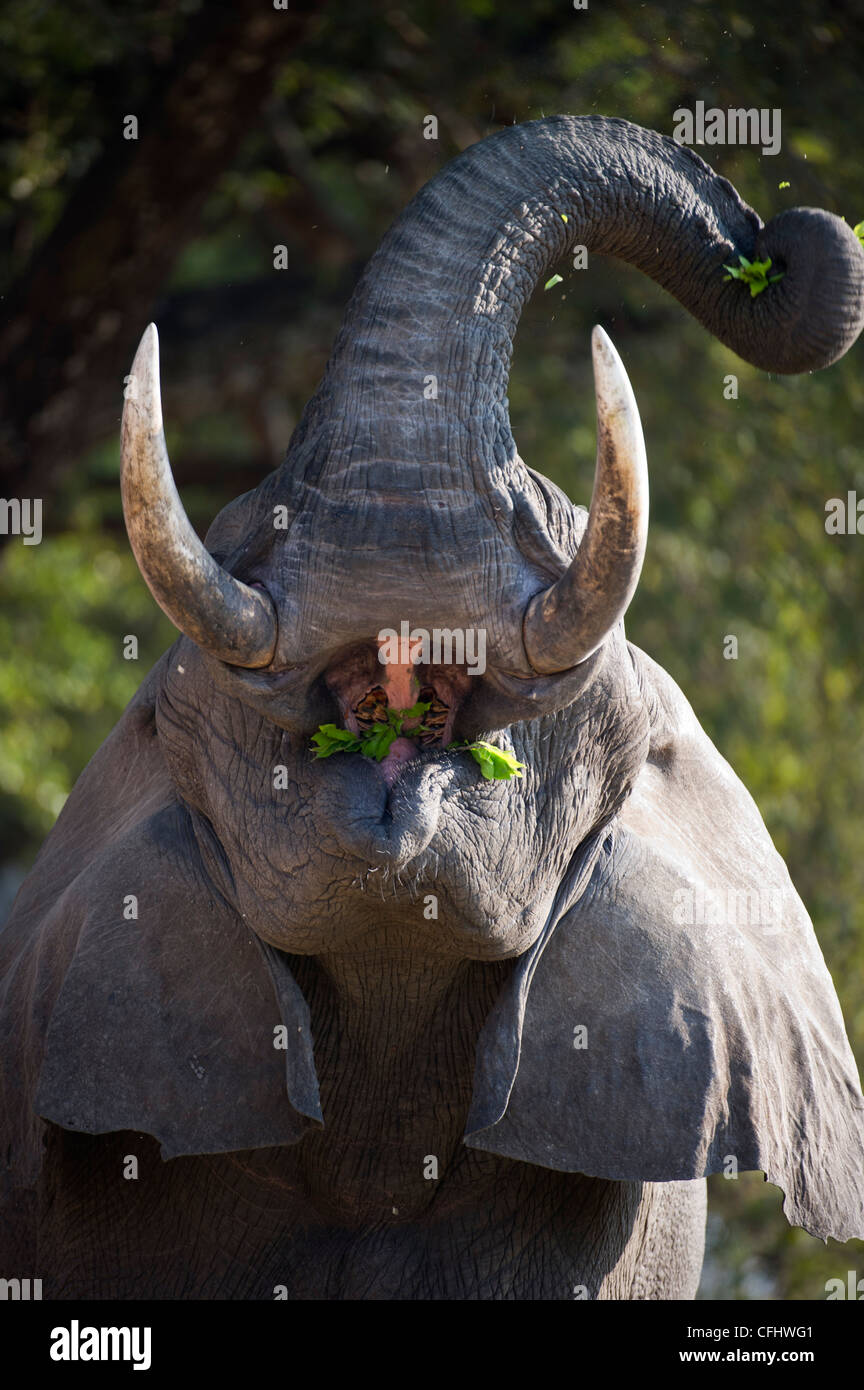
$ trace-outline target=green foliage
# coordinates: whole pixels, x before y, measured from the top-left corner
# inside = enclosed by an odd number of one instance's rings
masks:
[[[490,780],[507,780],[514,777],[521,778],[525,764],[518,762],[514,755],[483,741],[478,741],[471,743],[453,743],[448,746],[453,749],[463,748],[470,753],[480,767],[483,777]]]
[[[370,730],[359,735],[330,723],[321,725],[312,738],[315,759],[327,758],[337,753],[358,753],[382,761],[387,755],[394,740],[402,735],[406,721],[421,718],[430,707],[428,702],[419,702],[408,709],[399,710],[387,709],[387,721],[377,721]],[[461,743],[456,742],[449,744],[449,749],[469,752],[480,767],[483,777],[487,779],[507,780],[512,777],[521,777],[524,764],[519,763],[514,756],[483,741],[467,742]],[[406,737],[427,732],[421,722],[405,732]]]
[[[406,721],[418,719],[427,712],[430,706],[428,702],[418,702],[410,708],[398,710],[387,708],[385,721],[377,721],[369,731],[356,735],[331,723],[322,725],[312,738],[316,759],[326,758],[338,752],[357,753],[382,761],[387,755],[393,742],[402,735]],[[421,722],[406,732],[406,736],[428,732]]]
[[[312,738],[312,743],[315,748],[315,758],[320,759],[327,758],[338,752],[362,752],[362,747],[360,738],[349,730],[341,728],[333,723],[326,723],[321,725]]]
[[[145,94],[141,79],[149,58],[171,44],[196,6],[198,0],[183,0],[177,5],[154,5],[148,0],[125,0],[124,6],[108,6],[104,0],[77,0],[74,8],[45,4],[38,0],[6,0],[0,11],[0,102],[6,115],[0,149],[0,231],[10,255],[3,257],[4,270],[19,271],[41,239],[53,228],[72,189],[108,140],[117,140],[121,113],[141,111]]]
[[[140,684],[150,665],[176,634],[154,605],[126,544],[91,532],[44,538],[37,548],[11,542],[3,561],[3,601],[0,610],[0,780],[0,837],[8,854],[26,848],[29,854],[51,827],[80,770]],[[138,637],[138,660],[124,660],[124,637]]]
[[[739,254],[739,267],[723,266],[730,273],[724,277],[724,281],[736,279],[745,283],[749,286],[751,298],[755,297],[766,289],[768,285],[777,281],[783,277],[784,271],[769,277],[766,274],[772,263],[771,258],[761,261],[749,261],[743,254]]]

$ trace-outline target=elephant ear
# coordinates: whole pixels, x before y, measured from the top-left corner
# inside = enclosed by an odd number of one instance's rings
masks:
[[[150,1133],[161,1142],[163,1157],[295,1143],[312,1124],[321,1122],[307,1007],[281,953],[260,942],[213,886],[203,866],[190,813],[178,800],[162,758],[154,722],[154,700],[172,650],[154,670],[80,778],[21,891],[0,938],[0,1123],[4,1136],[6,1189],[32,1186],[40,1170],[44,1121],[91,1134],[125,1129]]]
[[[718,1171],[759,1170],[784,1191],[786,1219],[822,1238],[864,1238],[864,1102],[836,995],[809,919],[750,796],[704,734],[679,689],[652,661],[630,648],[652,719],[652,751],[621,814],[605,834],[587,881],[564,894],[540,939],[520,963],[487,1022],[478,1051],[475,1098],[464,1141],[474,1147],[546,1167],[611,1179],[657,1181],[697,1179]]]

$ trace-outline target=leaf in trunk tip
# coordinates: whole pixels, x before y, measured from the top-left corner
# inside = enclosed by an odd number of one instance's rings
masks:
[[[544,288],[546,291],[563,281],[563,277],[559,274],[555,274],[545,283]]]
[[[743,254],[739,254],[739,267],[723,265],[723,268],[729,272],[724,278],[724,282],[733,279],[739,280],[747,284],[752,298],[763,292],[768,286],[782,278],[785,272],[781,272],[772,276],[767,276],[767,272],[773,262],[768,258],[763,261],[749,261]]]

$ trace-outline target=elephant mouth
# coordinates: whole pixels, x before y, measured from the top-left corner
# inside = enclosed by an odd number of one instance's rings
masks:
[[[407,746],[380,763],[364,756],[332,758],[335,769],[323,764],[318,807],[341,848],[353,858],[375,866],[402,868],[424,852],[438,829],[444,801],[475,781],[466,759],[461,759],[457,752],[439,748],[416,748],[411,740],[403,740]]]
[[[363,738],[383,733],[375,756],[360,754],[339,755],[322,764],[321,807],[337,840],[346,852],[373,865],[401,868],[422,854],[436,833],[446,803],[451,797],[478,793],[476,764],[451,747],[459,715],[476,683],[462,666],[425,666],[413,660],[381,666],[377,645],[371,642],[342,653],[325,673],[325,681],[342,727]],[[486,783],[479,794],[484,798],[499,795],[496,784]],[[327,770],[336,763],[337,776]]]
[[[403,730],[391,743],[385,755],[379,759],[372,759],[389,790],[393,787],[403,772],[425,749],[445,749],[450,739],[456,710],[432,685],[426,684],[419,688],[417,703],[426,706],[422,714],[404,719]],[[345,716],[347,728],[354,726],[361,735],[375,734],[377,728],[386,730],[392,727],[388,718],[391,708],[387,689],[382,685],[377,685],[366,692]]]
[[[359,758],[371,764],[389,792],[421,754],[445,751],[452,740],[456,718],[471,685],[465,670],[455,666],[423,666],[412,652],[403,661],[382,664],[377,657],[380,643],[368,642],[341,654],[325,673],[324,681],[338,712],[340,726],[369,743],[370,753]]]
[[[317,798],[318,812],[344,853],[368,866],[400,870],[419,859],[429,849],[449,811],[447,807],[459,802],[465,815],[498,816],[489,804],[514,793],[513,783],[483,780],[476,763],[460,748],[448,747],[451,715],[435,737],[399,737],[392,742],[386,756],[380,760],[361,755],[338,755],[316,765],[320,769]]]

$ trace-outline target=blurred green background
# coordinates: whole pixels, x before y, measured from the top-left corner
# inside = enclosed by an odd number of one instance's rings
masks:
[[[173,633],[140,580],[123,533],[117,476],[122,383],[144,324],[155,317],[162,336],[164,406],[174,472],[191,518],[202,533],[221,506],[275,467],[320,372],[354,281],[388,224],[417,188],[456,152],[504,124],[559,112],[615,114],[670,134],[677,106],[780,107],[784,143],[775,158],[748,147],[699,150],[766,219],[788,205],[820,205],[856,223],[864,217],[863,11],[853,3],[599,4],[578,12],[562,0],[437,0],[416,4],[295,4],[271,14],[250,0],[227,4],[80,1],[74,8],[8,0],[0,19],[3,185],[0,226],[5,258],[0,492],[45,501],[42,545],[7,541],[0,559],[0,917],[80,771]],[[825,501],[864,488],[862,345],[826,373],[790,379],[759,374],[714,342],[673,302],[629,267],[594,259],[588,274],[561,265],[562,284],[536,293],[522,321],[511,382],[511,417],[522,457],[583,502],[590,496],[595,436],[587,334],[601,321],[624,356],[641,407],[652,472],[652,529],[644,574],[627,632],[678,680],[707,730],[754,795],[816,925],[860,1064],[864,1056],[864,814],[862,795],[862,538],[825,535]],[[826,1246],[784,1223],[777,1190],[749,1175],[710,1181],[709,1249],[700,1297],[718,1299],[824,1299],[826,1280],[864,1269],[862,1242]],[[123,660],[124,635],[139,637],[139,660]],[[439,140],[423,139],[425,115],[438,116]],[[723,399],[726,374],[738,375],[739,399]],[[287,270],[273,270],[273,246],[287,246]],[[725,636],[738,637],[738,660],[723,659]],[[138,118],[138,140],[123,140],[128,115]]]

